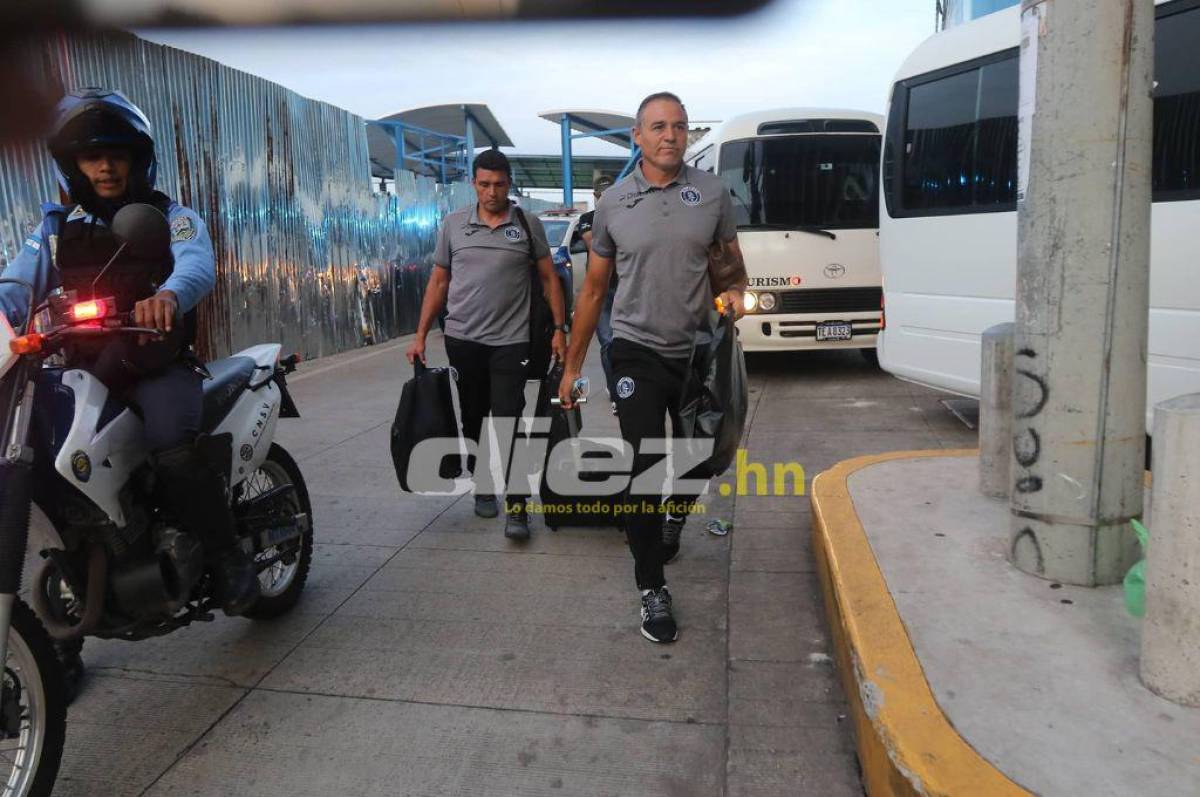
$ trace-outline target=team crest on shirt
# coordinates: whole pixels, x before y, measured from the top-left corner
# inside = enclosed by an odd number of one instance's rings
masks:
[[[191,218],[185,214],[182,214],[173,219],[170,225],[171,235],[171,241],[176,242],[190,240],[194,238],[196,234],[196,227]]]
[[[627,399],[634,394],[635,386],[634,380],[630,377],[626,376],[619,379],[616,385],[617,396],[622,399]]]
[[[515,227],[507,227],[504,234],[507,239],[514,242],[522,240],[523,236],[522,231]]]
[[[700,206],[702,199],[702,195],[699,189],[691,185],[687,185],[682,188],[680,192],[681,201],[688,206]]]

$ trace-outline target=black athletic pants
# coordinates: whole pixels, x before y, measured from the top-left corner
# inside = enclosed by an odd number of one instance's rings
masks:
[[[479,445],[483,419],[490,412],[495,418],[519,418],[523,413],[526,369],[529,348],[528,343],[494,346],[454,338],[446,336],[445,345],[451,366],[457,370],[463,432],[464,437]],[[515,486],[512,495],[523,495],[529,491],[523,483]],[[468,467],[474,473],[474,458],[469,458]]]
[[[632,446],[635,454],[632,475],[634,479],[662,459],[662,454],[641,453],[642,441],[648,438],[665,438],[665,418],[670,415],[674,437],[681,436],[680,423],[677,413],[688,365],[688,359],[665,358],[648,347],[620,338],[613,340],[610,352],[622,438]],[[656,589],[665,585],[662,531],[665,516],[661,493],[639,494],[632,481],[623,502],[636,507],[635,511],[624,513],[625,530],[635,563],[635,577],[639,589]],[[699,496],[677,492],[669,498],[675,517],[680,515],[679,507],[691,504]],[[676,478],[692,478],[692,474],[676,475]]]

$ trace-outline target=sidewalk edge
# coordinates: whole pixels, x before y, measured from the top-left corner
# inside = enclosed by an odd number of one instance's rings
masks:
[[[970,795],[974,797],[1028,797],[1032,794],[1006,777],[963,739],[940,709],[926,679],[849,494],[848,478],[860,469],[892,460],[977,455],[977,450],[900,451],[845,460],[817,476],[812,483],[813,547],[837,664],[854,723],[856,742],[866,793],[872,797],[931,795]]]

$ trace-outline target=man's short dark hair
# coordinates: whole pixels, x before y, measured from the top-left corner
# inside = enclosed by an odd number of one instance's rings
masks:
[[[639,105],[636,113],[635,126],[640,127],[642,120],[644,109],[651,103],[660,100],[668,100],[677,103],[684,111],[686,116],[686,107],[678,96],[672,92],[664,91],[660,91],[652,94],[644,98]]]
[[[508,177],[511,183],[512,177],[511,165],[508,159],[500,150],[490,149],[481,153],[474,159],[472,176],[475,180],[480,169],[491,171],[503,171]]]

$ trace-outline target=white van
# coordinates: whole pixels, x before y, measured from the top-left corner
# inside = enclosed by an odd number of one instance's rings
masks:
[[[981,333],[992,325],[1014,320],[1017,255],[1017,215],[1016,210],[1019,7],[1012,7],[935,34],[913,51],[896,76],[889,103],[883,165],[885,205],[880,226],[880,249],[885,291],[886,327],[880,339],[879,356],[882,368],[905,380],[974,397],[980,395]],[[1152,426],[1153,405],[1171,397],[1200,391],[1200,281],[1196,277],[1196,230],[1200,222],[1200,128],[1200,4],[1194,0],[1156,0],[1147,430]]]
[[[878,258],[879,168],[882,116],[865,112],[839,109],[793,108],[752,113],[733,118],[708,133],[684,156],[689,165],[718,174],[729,188],[738,220],[738,236],[749,276],[746,317],[738,323],[741,341],[746,351],[833,348],[855,348],[873,360],[881,319],[881,285]]]

